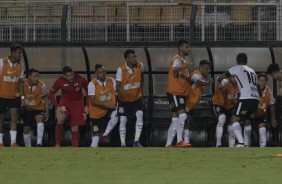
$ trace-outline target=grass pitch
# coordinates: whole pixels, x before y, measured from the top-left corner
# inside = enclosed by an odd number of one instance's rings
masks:
[[[257,184],[262,183],[281,183],[282,157],[276,157],[276,153],[282,153],[282,148],[267,148],[263,149],[257,148],[159,148],[99,148],[95,149],[89,148],[75,148],[68,147],[64,148],[0,148],[0,184],[87,184],[91,183],[112,184],[176,184],[180,183],[199,184],[221,184],[242,183],[246,184],[253,183]]]

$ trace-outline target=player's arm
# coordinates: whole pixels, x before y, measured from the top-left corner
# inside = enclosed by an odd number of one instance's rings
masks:
[[[217,80],[220,84],[222,80],[231,76],[232,75],[228,72],[230,71],[228,71],[224,73],[219,75],[217,78]]]
[[[189,63],[188,62],[184,62],[182,65],[181,62],[179,59],[177,59],[173,61],[173,72],[176,73],[177,73],[185,69],[188,69],[189,67]]]
[[[271,92],[270,99],[270,106],[269,104],[270,109],[271,121],[272,127],[275,128],[277,127],[276,117],[276,113],[275,100],[272,93]]]
[[[59,80],[56,80],[53,85],[49,92],[49,99],[52,104],[56,107],[58,106],[58,105],[55,95],[60,88]]]
[[[122,76],[122,71],[120,67],[117,69],[116,78],[116,90],[117,94],[122,94],[123,92],[123,90],[121,86]]]
[[[47,86],[45,85],[43,85],[42,90],[42,99],[45,105],[45,109],[44,120],[45,122],[48,121],[49,117],[49,99],[47,93]]]

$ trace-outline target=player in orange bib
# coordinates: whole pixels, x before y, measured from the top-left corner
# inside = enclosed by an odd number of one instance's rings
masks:
[[[276,117],[275,100],[272,93],[271,89],[266,85],[268,80],[267,74],[265,73],[259,73],[258,76],[258,86],[257,86],[259,93],[259,103],[258,108],[255,114],[255,118],[252,122],[252,126],[254,126],[258,127],[259,133],[259,143],[260,147],[266,147],[266,114],[268,108],[270,108],[271,122],[272,127],[274,128],[277,126]],[[249,145],[250,145],[251,140],[246,140]]]
[[[21,45],[17,44],[13,44],[10,48],[11,54],[10,56],[1,58],[0,61],[0,147],[4,147],[3,140],[3,130],[4,116],[6,111],[8,110],[10,115],[10,147],[16,147],[20,146],[16,143],[17,131],[17,123],[19,116],[19,109],[24,102],[23,89],[22,84],[22,80],[24,77],[24,67],[21,61],[23,49]]]
[[[23,135],[25,147],[30,147],[31,145],[31,128],[35,123],[37,126],[37,146],[40,147],[42,146],[42,142],[44,131],[44,122],[48,120],[49,116],[49,102],[47,94],[47,88],[45,84],[40,80],[39,79],[39,74],[38,70],[31,68],[28,72],[28,79],[24,79],[23,81],[23,85],[24,97],[25,103],[23,109],[23,117],[22,117],[24,122],[23,126],[23,130],[24,134]]]
[[[170,147],[174,138],[176,132],[177,136],[177,140],[176,147],[188,147],[192,145],[186,144],[183,140],[183,135],[182,137],[183,132],[184,122],[187,117],[185,110],[186,96],[188,96],[190,87],[188,80],[189,76],[189,72],[190,60],[185,61],[185,57],[189,55],[190,51],[190,44],[186,39],[182,39],[178,41],[178,49],[179,53],[174,55],[172,59],[169,64],[168,79],[166,90],[169,103],[172,114],[172,118],[170,126],[168,130],[168,135],[166,145],[166,147]]]
[[[212,82],[212,81],[209,76],[211,68],[211,62],[208,60],[201,60],[199,64],[199,69],[194,71],[193,71],[190,81],[191,79],[191,85],[189,97],[187,97],[186,105],[187,119],[185,123],[184,130],[184,142],[190,144],[190,131],[192,116],[192,112],[194,108],[199,102],[201,98],[202,93],[204,86],[209,86]]]
[[[103,65],[99,64],[96,64],[95,67],[96,78],[93,79],[88,85],[88,94],[90,102],[89,105],[89,115],[92,127],[92,140],[91,147],[98,147],[100,131],[108,121],[107,127],[100,141],[109,143],[108,135],[118,122],[118,117],[116,111],[116,81],[111,77],[106,77],[106,71]]]
[[[143,73],[143,65],[141,62],[137,61],[137,57],[134,50],[129,49],[124,52],[124,57],[127,62],[122,64],[117,68],[116,79],[116,88],[118,95],[117,109],[117,113],[120,118],[120,134],[121,146],[124,147],[126,146],[125,138],[126,136],[126,129],[127,117],[131,115],[133,111],[136,116],[135,135],[133,147],[142,147],[139,141],[143,126],[143,93],[142,95],[143,87],[143,80],[144,82]]]
[[[234,77],[229,77],[228,79],[224,79],[221,83],[218,83],[214,94],[212,98],[213,108],[214,106],[214,111],[218,119],[218,122],[216,128],[216,147],[221,147],[222,145],[221,141],[223,132],[223,128],[225,123],[228,122],[231,117],[234,105],[238,99],[239,95],[239,90],[237,86],[236,81]],[[229,141],[229,147],[234,147],[235,145],[235,134],[231,124],[229,122],[227,129],[228,129]]]

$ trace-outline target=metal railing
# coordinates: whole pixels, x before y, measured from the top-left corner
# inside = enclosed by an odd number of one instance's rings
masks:
[[[120,0],[104,1],[98,0],[94,1],[73,1],[69,0],[45,1],[38,1],[27,0],[23,1],[1,1],[0,8],[0,41],[41,42],[59,42],[63,41],[74,42],[165,42],[176,41],[180,38],[189,38],[193,41],[269,41],[282,40],[281,3],[274,2],[264,3],[259,3],[255,0],[250,1],[241,1],[222,3],[217,0],[217,2],[211,2],[200,0],[191,0],[149,1],[132,1]]]

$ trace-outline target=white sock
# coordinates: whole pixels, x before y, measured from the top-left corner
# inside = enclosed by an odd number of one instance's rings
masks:
[[[176,128],[176,124],[178,120],[178,118],[176,117],[172,117],[172,120],[170,126],[168,130],[167,139],[166,146],[168,146],[172,145],[173,140],[175,136]]]
[[[109,122],[108,123],[107,127],[103,135],[103,136],[107,136],[112,130],[116,125],[118,121],[118,117],[116,113],[116,111],[113,111],[111,114],[111,118]]]
[[[225,123],[226,119],[226,115],[225,114],[221,114],[220,116],[219,114],[218,121],[216,129],[216,137],[217,139],[216,143],[216,147],[221,146],[222,143],[221,142],[222,137],[223,133],[223,127]]]
[[[244,143],[246,146],[250,146],[251,144],[251,133],[252,129],[251,125],[246,125],[248,126],[244,126]]]
[[[99,140],[99,136],[93,136],[92,139],[91,147],[95,148],[98,147]]]
[[[240,144],[244,144],[244,138],[243,140],[242,130],[241,126],[239,122],[234,122],[232,125],[232,126],[234,130],[235,135],[237,139]]]
[[[16,143],[17,131],[12,131],[11,129],[10,133],[11,141],[11,145],[15,143]]]
[[[260,144],[260,147],[266,147],[266,128],[265,127],[261,127],[259,130],[260,139],[259,137]]]
[[[142,131],[143,125],[143,111],[140,110],[136,112],[136,120],[135,133],[135,137],[134,141],[139,141],[140,136]]]
[[[235,137],[236,137],[234,132],[233,127],[234,126],[230,125],[226,128],[228,129],[228,133],[229,147],[234,147],[235,145],[235,139],[236,141]]]
[[[120,135],[121,145],[126,145],[125,138],[126,140],[126,127],[127,117],[125,116],[120,116],[120,124],[119,131]]]
[[[186,143],[190,143],[190,130],[186,129],[184,129],[184,142]]]
[[[3,144],[3,138],[4,134],[2,133],[0,133],[0,144]]]
[[[43,137],[44,131],[44,123],[38,123],[37,126],[37,144],[43,145],[42,144]]]
[[[31,147],[31,133],[25,134],[24,132],[23,136],[25,147]]]
[[[177,136],[177,143],[180,143],[178,142],[183,141],[183,133],[184,123],[187,118],[187,114],[186,113],[183,113],[179,114],[178,120],[176,124]]]

